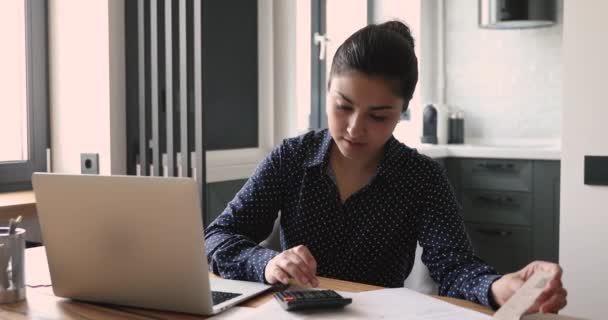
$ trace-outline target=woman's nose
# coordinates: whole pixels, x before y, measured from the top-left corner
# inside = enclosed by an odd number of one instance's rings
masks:
[[[355,113],[350,117],[349,122],[349,124],[347,130],[349,136],[355,138],[363,136],[365,133],[365,125],[363,115],[359,113]]]

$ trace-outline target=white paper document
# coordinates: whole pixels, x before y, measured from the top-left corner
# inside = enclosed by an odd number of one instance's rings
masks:
[[[354,302],[342,309],[315,310],[292,312],[285,311],[274,298],[265,304],[252,310],[250,316],[243,316],[243,319],[263,319],[267,320],[278,319],[308,319],[312,318],[319,319],[397,319],[420,320],[491,320],[490,316],[466,309],[405,288],[396,288],[394,289],[384,289],[357,293],[337,292],[343,296],[352,298]]]
[[[47,286],[51,286],[51,279],[47,262],[46,253],[44,247],[37,247],[35,248],[27,249],[25,255],[25,266],[24,264],[26,279],[25,277],[26,285],[36,287]]]

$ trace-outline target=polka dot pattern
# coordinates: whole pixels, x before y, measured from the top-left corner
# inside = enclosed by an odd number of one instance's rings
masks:
[[[258,246],[270,233],[280,210],[281,244],[283,250],[302,244],[308,247],[318,263],[318,275],[387,287],[402,287],[413,266],[417,240],[423,249],[422,260],[429,269],[432,277],[439,285],[439,294],[491,305],[489,290],[492,282],[499,277],[496,272],[473,254],[453,191],[442,167],[436,162],[399,142],[393,137],[386,143],[384,156],[371,182],[341,203],[339,193],[328,169],[329,151],[332,145],[332,139],[327,129],[287,139],[267,156],[224,211],[206,230],[206,248],[210,270],[226,278],[264,282],[264,267],[278,252]]]

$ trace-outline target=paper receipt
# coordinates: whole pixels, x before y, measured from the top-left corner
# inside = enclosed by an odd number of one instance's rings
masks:
[[[541,271],[536,271],[514,294],[494,315],[493,319],[498,320],[519,320],[524,313],[533,305],[542,292],[545,287],[552,278],[553,274]]]

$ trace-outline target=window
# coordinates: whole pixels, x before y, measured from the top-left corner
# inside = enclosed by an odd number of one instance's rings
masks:
[[[31,174],[36,171],[47,171],[46,151],[48,147],[48,104],[47,71],[46,0],[2,0],[0,4],[0,41],[2,48],[0,55],[0,94],[2,98],[0,105],[0,192],[31,189]]]

